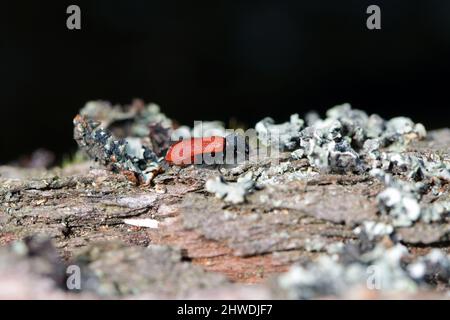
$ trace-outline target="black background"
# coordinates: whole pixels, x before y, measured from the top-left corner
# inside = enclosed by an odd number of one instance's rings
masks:
[[[278,121],[285,121],[291,113],[298,112],[302,115],[312,108],[322,112],[336,104],[349,101],[353,106],[388,117],[405,115],[424,123],[427,128],[447,127],[450,110],[448,106],[450,65],[450,0],[332,1],[153,1],[39,1],[0,3],[0,162],[6,162],[43,146],[61,155],[76,149],[72,137],[72,118],[87,100],[102,99],[124,104],[137,97],[160,104],[167,115],[189,126],[195,120],[228,120],[233,117],[251,126],[265,116],[272,116]],[[66,28],[66,7],[77,3],[81,8],[82,30],[72,32]],[[366,9],[371,3],[381,6],[382,30],[369,31],[366,27]]]

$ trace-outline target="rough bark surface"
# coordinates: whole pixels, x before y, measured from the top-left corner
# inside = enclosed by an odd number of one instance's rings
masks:
[[[342,175],[318,174],[303,179],[292,176],[298,169],[308,165],[303,159],[287,163],[283,172],[273,172],[271,183],[249,195],[245,204],[230,205],[206,192],[203,187],[206,180],[219,174],[216,170],[192,167],[172,168],[157,177],[152,186],[137,186],[127,180],[125,176],[109,172],[92,163],[76,164],[63,169],[35,170],[3,166],[0,170],[0,297],[41,298],[100,298],[104,297],[177,298],[284,298],[285,294],[274,286],[272,278],[285,271],[295,262],[315,258],[326,244],[348,241],[355,238],[354,227],[363,220],[379,220],[375,198],[383,186],[369,175]],[[417,224],[413,227],[397,230],[403,241],[415,253],[425,253],[435,246],[448,252],[450,229],[448,222],[437,224]],[[428,140],[412,144],[407,152],[432,154],[437,153],[449,160],[450,130],[441,130],[430,133]],[[75,264],[81,267],[83,280],[81,292],[67,291],[65,284],[65,266]],[[130,226],[123,222],[128,218],[150,218],[160,221],[157,229]],[[264,167],[267,162],[228,170],[224,178],[233,181],[239,173]],[[435,297],[433,292],[423,292],[420,297]],[[368,292],[361,292],[359,297],[378,297],[364,295]],[[35,236],[46,236],[51,242]],[[440,198],[448,198],[447,190]]]

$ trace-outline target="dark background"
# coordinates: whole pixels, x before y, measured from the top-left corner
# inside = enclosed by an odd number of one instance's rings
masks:
[[[39,1],[0,3],[0,162],[6,162],[44,146],[60,155],[76,149],[72,139],[72,118],[87,100],[102,99],[124,104],[137,97],[160,104],[167,115],[189,126],[195,120],[227,120],[234,117],[252,126],[260,119],[269,115],[280,121],[285,121],[291,113],[298,112],[302,115],[311,108],[322,112],[337,103],[350,102],[355,107],[378,113],[384,117],[406,115],[430,128],[449,126],[450,24],[450,0],[395,1],[254,1],[116,1]],[[82,12],[82,31],[71,31],[66,28],[66,6],[78,3]],[[381,7],[382,30],[371,31],[366,28],[366,7],[374,3]]]

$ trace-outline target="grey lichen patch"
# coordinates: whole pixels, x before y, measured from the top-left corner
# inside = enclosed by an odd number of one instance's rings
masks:
[[[245,202],[246,198],[246,195],[250,193],[255,187],[255,182],[253,178],[253,174],[254,173],[250,172],[245,175],[238,178],[236,182],[232,182],[228,183],[221,176],[214,179],[208,180],[205,184],[205,188],[208,192],[213,193],[219,198],[227,202],[234,204],[239,204]]]
[[[367,236],[370,241],[371,241],[382,238],[385,236],[389,236],[394,232],[394,228],[392,225],[381,222],[369,221],[364,221],[361,226],[358,227],[354,229],[355,234],[360,235],[363,233]]]
[[[265,186],[275,185],[286,184],[293,181],[305,181],[318,175],[318,172],[313,168],[309,166],[306,159],[292,160],[294,159],[286,159],[278,164],[272,165],[266,168],[267,167],[262,166],[257,169],[257,181],[258,185]]]
[[[123,138],[128,136],[132,136],[145,138],[149,136],[150,132],[149,124],[159,123],[164,127],[171,127],[173,122],[160,111],[160,107],[154,103],[145,104],[142,100],[136,99],[129,106],[112,105],[106,101],[88,101],[80,111],[80,116],[100,122],[101,127],[109,129],[117,136]]]
[[[417,281],[426,283],[431,281],[433,282],[440,281],[447,282],[450,278],[450,260],[448,256],[441,250],[437,249],[432,249],[428,254],[417,259],[412,263],[408,265],[407,269],[410,276]]]
[[[303,127],[304,121],[300,119],[298,114],[292,114],[290,120],[291,121],[281,124],[276,124],[272,118],[268,117],[262,120],[256,124],[255,129],[257,131],[259,139],[266,145],[277,144],[284,150],[293,150],[298,146],[300,131]]]
[[[286,291],[289,298],[298,299],[307,299],[325,296],[341,297],[355,289],[375,290],[379,292],[393,292],[412,293],[418,291],[422,286],[435,285],[436,281],[447,284],[450,278],[450,258],[438,250],[432,251],[429,255],[412,260],[406,247],[400,244],[389,246],[379,244],[372,249],[355,252],[350,245],[345,246],[337,256],[322,255],[316,261],[293,266],[290,271],[278,278],[278,285]]]
[[[431,180],[435,189],[433,192],[437,191],[441,185],[450,181],[450,167],[448,163],[442,159],[442,157],[437,154],[432,154],[428,156],[415,153],[381,152],[379,156],[378,160],[372,164],[374,168],[378,168],[388,172],[397,174],[403,176],[408,179],[416,181],[427,180]]]
[[[421,195],[420,191],[422,186],[422,184],[417,185],[396,179],[380,170],[374,169],[372,172],[373,175],[379,177],[388,187],[380,193],[377,197],[378,204],[381,214],[389,214],[393,219],[394,226],[405,227],[411,226],[411,225],[420,218],[420,207],[419,202]]]
[[[111,131],[100,126],[100,123],[95,120],[87,118],[83,116],[77,116],[74,120],[74,137],[81,149],[86,152],[90,158],[101,163],[114,171],[128,173],[138,182],[148,184],[161,169],[159,165],[157,156],[150,147],[148,143],[138,138],[129,137],[125,139],[119,139],[112,135]]]
[[[351,108],[350,104],[342,104],[327,111],[325,119],[321,119],[317,114],[308,114],[307,119],[307,126],[303,127],[303,121],[294,116],[289,122],[275,126],[270,120],[266,119],[257,124],[256,129],[264,143],[276,144],[281,150],[294,150],[292,155],[294,158],[307,157],[311,165],[325,172],[345,173],[350,172],[362,173],[371,167],[371,162],[379,157],[379,149],[388,147],[395,148],[405,147],[412,140],[425,138],[426,134],[425,128],[420,124],[414,124],[409,118],[401,117],[385,120],[377,115],[368,115],[363,111]],[[270,134],[273,139],[266,138]],[[279,139],[273,138],[278,135]]]
[[[100,101],[92,101],[87,103],[74,120],[74,137],[80,149],[84,151],[89,157],[114,171],[124,173],[129,179],[139,183],[148,184],[162,169],[160,165],[161,156],[165,154],[170,144],[170,137],[173,130],[172,121],[161,112],[158,105],[151,103],[146,105],[140,100],[135,100],[131,105],[123,107],[119,106],[113,106],[106,102]]]
[[[407,227],[412,226],[415,222],[420,220],[426,223],[441,222],[450,211],[450,203],[447,201],[440,201],[429,204],[421,204],[422,195],[427,191],[427,184],[420,182],[413,182],[403,181],[392,176],[379,169],[375,169],[370,172],[383,181],[387,188],[380,193],[377,198],[379,209],[382,214],[388,214],[392,219],[393,225],[397,227]]]

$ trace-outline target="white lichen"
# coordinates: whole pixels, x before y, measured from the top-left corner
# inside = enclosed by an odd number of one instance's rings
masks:
[[[253,190],[255,186],[255,182],[253,179],[253,174],[254,173],[250,172],[245,175],[238,178],[236,182],[227,182],[221,177],[217,177],[213,179],[208,180],[205,185],[206,191],[213,193],[219,198],[227,202],[234,204],[239,204],[245,202],[247,194]]]

